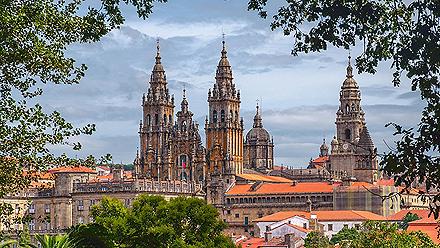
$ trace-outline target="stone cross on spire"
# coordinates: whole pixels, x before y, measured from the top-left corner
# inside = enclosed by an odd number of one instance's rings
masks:
[[[351,51],[349,50],[348,62],[347,71],[347,75],[345,75],[349,78],[353,77],[353,69],[351,65]]]

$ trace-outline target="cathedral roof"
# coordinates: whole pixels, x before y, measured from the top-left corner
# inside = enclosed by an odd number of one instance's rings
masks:
[[[358,147],[359,146],[363,148],[367,151],[373,151],[374,149],[374,144],[368,130],[366,126],[364,126],[361,133],[360,134],[360,138],[358,143]]]

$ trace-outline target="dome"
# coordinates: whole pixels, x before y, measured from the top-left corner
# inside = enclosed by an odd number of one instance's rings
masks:
[[[337,145],[339,143],[335,135],[333,139],[331,142],[332,145]]]
[[[270,142],[270,136],[269,132],[265,129],[261,127],[254,127],[247,133],[246,137],[246,141],[249,142]]]

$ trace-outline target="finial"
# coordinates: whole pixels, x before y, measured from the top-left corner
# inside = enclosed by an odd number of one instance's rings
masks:
[[[160,49],[159,38],[157,38],[156,41],[157,47],[156,45],[157,50],[156,59],[156,64],[160,64],[161,63],[160,59],[161,61],[160,53]]]
[[[257,114],[259,114],[259,99],[257,99],[256,102],[256,106]]]
[[[345,76],[349,77],[353,77],[353,69],[351,65],[351,51],[349,50],[348,62],[347,71],[347,75]]]
[[[226,34],[222,33],[222,48],[221,55],[222,53],[222,58],[225,58],[226,56],[226,52],[227,54],[226,50],[225,41],[225,35]]]
[[[183,84],[183,98],[186,98],[186,91],[185,84]]]

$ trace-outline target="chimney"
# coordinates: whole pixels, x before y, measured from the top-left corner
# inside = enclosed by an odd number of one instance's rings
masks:
[[[309,229],[317,231],[315,230],[318,230],[318,224],[317,215],[315,214],[311,214],[309,222]]]
[[[287,248],[293,248],[297,247],[295,245],[296,242],[295,241],[295,234],[293,233],[289,233],[285,235],[285,245],[287,245]]]
[[[269,231],[268,231],[264,233],[265,237],[265,242],[269,242],[272,238],[272,233]]]
[[[296,186],[298,182],[296,181],[298,180],[293,180],[292,182],[292,186]]]

